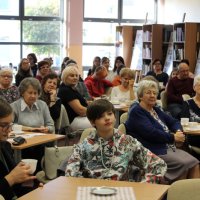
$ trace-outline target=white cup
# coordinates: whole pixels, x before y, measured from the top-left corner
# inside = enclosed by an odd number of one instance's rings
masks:
[[[184,126],[188,126],[189,124],[189,118],[181,118],[181,125]]]
[[[22,129],[22,125],[16,124],[15,123],[12,127],[12,129],[14,132],[14,133],[18,134],[16,133],[21,133]]]
[[[164,84],[163,86],[163,82],[159,82],[160,89],[161,88],[163,88]]]
[[[33,174],[35,172],[37,165],[38,160],[34,159],[22,159],[21,161],[25,163],[25,164],[30,166],[30,174]]]

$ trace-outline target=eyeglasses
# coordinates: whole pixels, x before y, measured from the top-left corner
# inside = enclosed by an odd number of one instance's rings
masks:
[[[10,127],[12,130],[13,124],[14,123],[9,123],[11,124],[0,124],[0,126],[2,129],[2,131],[7,131]]]
[[[143,92],[147,95],[152,95],[157,96],[157,92],[155,91],[145,91],[147,92]]]
[[[0,75],[3,79],[4,78],[12,79],[14,77],[11,75]]]

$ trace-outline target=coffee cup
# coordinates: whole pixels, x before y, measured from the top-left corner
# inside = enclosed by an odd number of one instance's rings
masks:
[[[38,160],[34,159],[22,159],[21,161],[27,165],[31,166],[30,167],[30,174],[33,174],[35,172],[37,165]]]
[[[184,126],[188,126],[189,124],[189,118],[181,118],[181,125]]]
[[[16,124],[15,123],[12,127],[12,129],[15,134],[23,132],[22,131],[22,125]]]

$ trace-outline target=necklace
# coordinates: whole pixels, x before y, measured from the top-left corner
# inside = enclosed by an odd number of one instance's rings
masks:
[[[114,155],[114,147],[113,149],[114,145],[112,148],[112,153],[111,164],[109,168],[105,165],[103,158],[103,150],[101,140],[100,138],[100,145],[101,159],[102,164],[104,168],[108,170],[108,173],[110,171],[113,165]],[[113,135],[113,142],[115,145],[115,139]]]

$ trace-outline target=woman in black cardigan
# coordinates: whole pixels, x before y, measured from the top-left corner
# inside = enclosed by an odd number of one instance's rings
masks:
[[[27,190],[21,186],[21,182],[22,183],[26,181],[32,180],[36,178],[35,176],[30,175],[30,166],[24,165],[26,164],[21,162],[17,165],[14,161],[13,154],[10,143],[6,141],[8,137],[9,132],[11,131],[12,121],[13,116],[12,115],[12,109],[8,103],[2,99],[0,99],[0,153],[0,194],[7,200],[15,199],[16,198],[24,194],[29,191],[31,190],[29,189]]]

